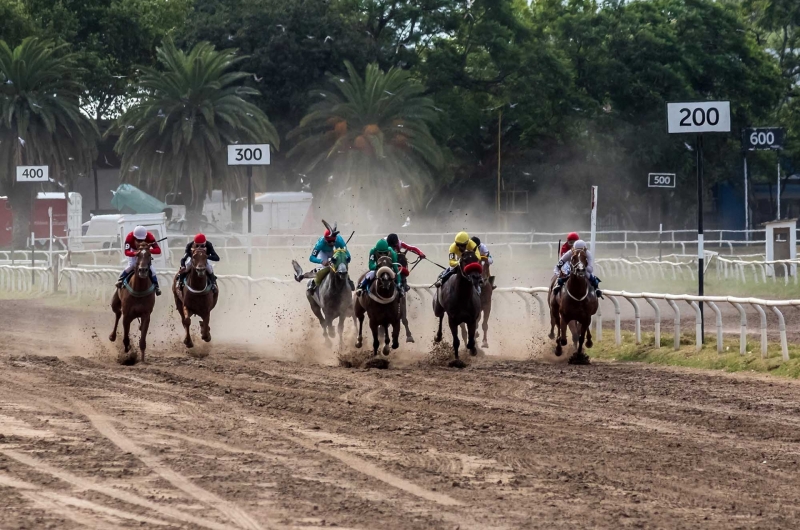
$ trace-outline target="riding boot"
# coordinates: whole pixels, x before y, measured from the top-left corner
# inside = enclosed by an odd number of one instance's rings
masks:
[[[441,273],[441,274],[434,285],[438,288],[440,288],[443,284],[453,273],[454,269],[450,268],[448,268],[448,269]]]
[[[315,280],[312,278],[309,282],[308,284],[307,291],[309,294],[313,294],[315,291],[317,287]]]
[[[120,288],[122,287],[126,274],[126,273],[124,270],[120,275],[117,282],[116,281],[115,287],[119,289]]]
[[[151,276],[151,280],[155,287],[155,291],[157,297],[161,295],[161,291],[158,283],[158,279],[156,275],[154,274],[152,275]]]
[[[211,285],[211,289],[213,292],[217,292],[217,278],[215,274],[213,273],[208,273],[208,279]]]
[[[558,294],[563,286],[566,280],[566,278],[559,278],[556,285],[553,290],[553,294]]]

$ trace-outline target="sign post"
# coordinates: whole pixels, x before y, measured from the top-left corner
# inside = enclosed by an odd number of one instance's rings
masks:
[[[785,137],[785,129],[781,127],[757,127],[743,129],[742,140],[743,166],[744,170],[745,202],[745,229],[750,230],[749,215],[749,201],[747,151],[768,150],[773,150],[777,152],[783,148]],[[778,160],[777,169],[777,215],[776,219],[780,220],[781,215],[780,204],[780,164]],[[746,240],[750,240],[749,230],[746,234]]]
[[[596,240],[596,232],[598,191],[598,186],[592,186],[591,189],[592,194],[591,207],[591,215],[590,248],[591,251],[595,260],[597,259],[597,251],[595,242]]]
[[[21,183],[49,182],[49,166],[44,165],[42,166],[16,166],[16,182]],[[33,286],[35,280],[35,271],[33,268],[35,265],[35,234],[32,229],[30,238],[31,258],[31,281]],[[30,215],[31,229],[34,225],[35,205],[36,195],[32,188],[31,209]]]
[[[253,195],[252,188],[252,166],[266,166],[270,164],[270,144],[234,144],[227,147],[227,157],[229,166],[246,166],[247,170],[248,186],[247,197],[248,205],[248,277],[252,278],[252,215],[253,211],[252,204]]]
[[[696,134],[697,188],[698,274],[698,296],[704,296],[704,242],[703,219],[703,140],[702,133],[716,132],[723,133],[729,133],[731,129],[730,101],[699,101],[697,102],[685,102],[667,103],[667,129],[669,134],[683,134],[692,133]],[[702,300],[699,304],[701,319],[701,337],[704,343],[704,322],[703,305]]]

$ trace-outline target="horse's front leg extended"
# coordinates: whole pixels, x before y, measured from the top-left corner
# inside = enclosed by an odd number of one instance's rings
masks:
[[[467,322],[467,333],[468,331],[467,347],[471,355],[475,356],[477,353],[476,345],[475,336],[477,325],[477,320],[471,320]]]
[[[440,317],[439,316],[438,329],[438,330],[435,336],[434,341],[438,343],[439,342],[441,342],[442,338],[442,331],[443,321],[444,315]]]
[[[448,317],[449,325],[453,339],[453,346],[455,359],[459,359],[458,352],[461,342],[458,336],[458,331],[459,326]]]
[[[586,341],[585,343],[587,348],[591,348],[593,347],[593,343],[591,331],[591,320],[590,322],[586,327]]]
[[[211,342],[210,325],[210,312],[203,316],[202,315],[201,326],[201,337],[203,341],[207,342]]]
[[[143,363],[145,362],[146,340],[147,335],[149,327],[151,315],[147,314],[141,317],[140,331],[139,348],[141,352],[142,362]]]
[[[399,319],[392,324],[392,349],[399,349],[399,339],[401,323],[400,323]]]
[[[130,350],[130,339],[129,335],[130,329],[130,325],[133,319],[127,315],[123,315],[123,342],[124,350],[127,354]]]
[[[117,335],[117,330],[120,319],[122,315],[121,304],[116,294],[115,295],[115,299],[112,303],[112,310],[115,314],[115,319],[114,326],[112,332],[109,336],[109,340],[113,343],[116,339]]]
[[[383,354],[388,356],[390,352],[390,342],[389,325],[387,324],[382,326],[384,335],[384,340],[385,344],[383,350]],[[394,327],[393,330],[394,332]]]
[[[354,318],[356,321],[357,333],[357,337],[355,347],[357,348],[361,348],[363,343],[363,328],[364,316],[365,312],[358,302],[354,309]]]
[[[488,339],[488,330],[489,326],[488,321],[491,310],[490,306],[483,312],[482,329],[483,333],[482,334],[482,348],[489,348]]]
[[[317,318],[320,324],[323,329],[323,335],[326,339],[326,342],[329,343],[327,331],[327,323],[325,318],[322,313],[321,308],[317,305],[315,301],[309,297],[309,299],[312,311]]]
[[[379,335],[378,330],[378,326],[371,318],[369,323],[373,338],[373,356],[377,356],[380,343],[378,335]]]
[[[191,314],[189,310],[184,306],[182,318],[182,323],[185,330],[185,337],[183,343],[189,348],[193,348],[193,342],[191,338],[190,332],[191,320]]]

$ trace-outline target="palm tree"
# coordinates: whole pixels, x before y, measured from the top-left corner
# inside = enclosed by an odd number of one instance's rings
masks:
[[[346,194],[360,204],[367,201],[377,209],[412,208],[417,207],[434,185],[433,173],[443,167],[443,154],[431,134],[430,127],[437,119],[437,110],[430,98],[422,96],[425,88],[402,69],[392,68],[383,73],[375,63],[367,66],[365,77],[361,78],[350,62],[345,62],[349,79],[331,75],[329,81],[333,90],[311,92],[321,100],[312,106],[297,128],[286,137],[300,139],[287,155],[299,157],[301,172],[333,177],[322,179],[333,183],[328,190],[328,197],[337,189],[337,197]]]
[[[33,184],[15,182],[17,165],[49,165],[50,179],[66,188],[75,177],[88,175],[96,154],[96,145],[99,135],[96,124],[80,111],[80,99],[86,90],[78,77],[82,72],[76,66],[76,56],[47,40],[28,38],[13,50],[0,39],[0,192],[7,194],[14,213],[13,236],[15,247],[21,248],[30,232],[30,215],[34,193]]]
[[[138,82],[139,98],[122,116],[114,130],[120,134],[115,150],[122,154],[121,169],[123,179],[138,184],[142,183],[151,192],[162,198],[169,192],[180,192],[186,204],[187,220],[191,226],[200,218],[204,197],[216,186],[231,190],[238,182],[228,177],[236,174],[228,168],[225,155],[227,145],[238,143],[269,143],[277,149],[279,142],[278,134],[264,113],[244,97],[260,95],[256,89],[241,86],[240,82],[252,74],[230,70],[246,57],[236,55],[236,50],[216,51],[210,43],[198,43],[188,54],[176,48],[172,41],[168,40],[155,53],[162,69],[141,67],[142,75]]]

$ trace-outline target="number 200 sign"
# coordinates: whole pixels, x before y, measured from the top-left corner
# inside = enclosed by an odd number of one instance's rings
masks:
[[[228,145],[227,153],[229,166],[240,165],[247,166],[270,165],[270,148],[269,144],[236,144],[234,145]]]
[[[667,103],[668,132],[672,134],[677,133],[729,132],[731,131],[730,101],[704,101],[700,102]]]

